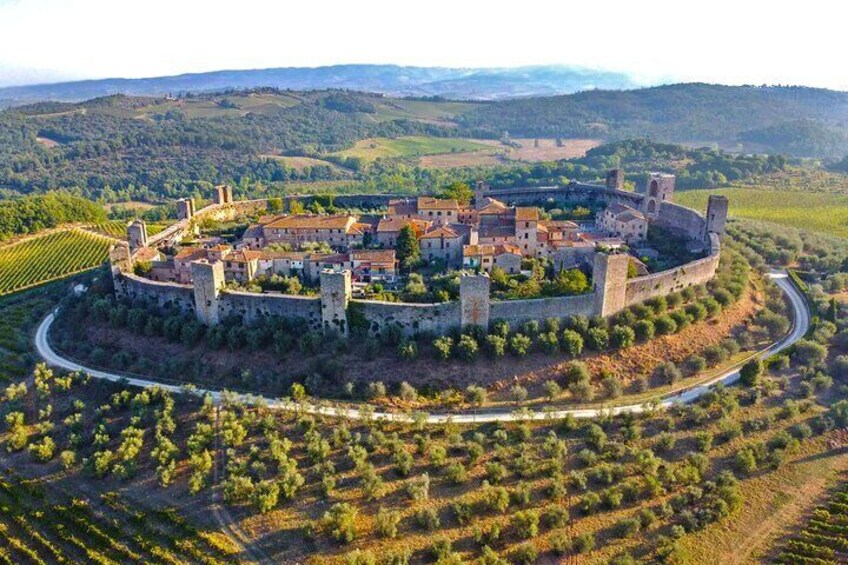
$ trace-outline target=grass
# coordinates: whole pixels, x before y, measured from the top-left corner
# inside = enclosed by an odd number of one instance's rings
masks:
[[[28,239],[16,244],[0,247],[0,295],[11,293],[41,284],[92,268],[102,263],[107,258],[110,240],[101,236],[78,229],[67,229]]]
[[[731,217],[768,221],[782,225],[844,237],[848,237],[848,194],[790,191],[753,188],[734,187],[721,189],[681,191],[675,194],[675,202],[699,210],[705,210],[709,194],[719,194],[728,197],[730,204],[729,213]]]
[[[344,157],[355,157],[370,161],[380,158],[403,157],[449,153],[481,151],[491,149],[490,145],[469,139],[453,138],[444,138],[421,136],[411,136],[394,139],[384,138],[376,138],[361,140],[352,148],[335,154]]]

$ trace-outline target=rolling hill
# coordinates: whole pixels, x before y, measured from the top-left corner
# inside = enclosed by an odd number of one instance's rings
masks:
[[[612,89],[634,88],[638,85],[625,74],[563,66],[544,66],[482,69],[431,67],[404,67],[393,65],[338,65],[310,68],[293,67],[251,70],[229,70],[140,79],[102,79],[0,88],[0,107],[50,100],[75,102],[115,94],[139,96],[161,96],[170,94],[270,87],[295,90],[311,90],[331,88],[374,92],[395,96],[436,96],[454,99],[474,99],[485,100],[523,96],[562,94],[597,88]]]

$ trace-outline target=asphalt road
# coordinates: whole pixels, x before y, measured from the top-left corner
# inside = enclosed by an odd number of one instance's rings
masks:
[[[567,409],[528,413],[489,409],[456,413],[427,414],[426,424],[459,423],[479,423],[522,420],[528,418],[540,420],[561,418],[570,415],[576,418],[587,419],[609,414],[640,413],[647,409],[647,404],[654,400],[652,409],[663,409],[681,403],[690,403],[719,383],[730,385],[739,379],[739,367],[731,369],[707,382],[686,389],[673,395],[658,396],[638,404],[582,409]],[[47,336],[55,316],[53,312],[41,322],[36,334],[35,342],[38,353],[48,365],[66,370],[84,372],[95,378],[116,382],[121,381],[131,386],[142,387],[159,387],[175,394],[187,393],[184,388],[147,379],[127,377],[122,375],[88,368],[56,353],[49,344]],[[241,395],[241,400],[249,404],[262,403],[271,408],[298,411],[305,413],[360,419],[364,417],[409,422],[413,420],[411,415],[403,413],[376,412],[363,414],[358,409],[305,403],[296,404],[290,401],[250,395]],[[771,276],[787,296],[793,308],[793,325],[790,333],[757,354],[764,359],[791,346],[805,335],[810,325],[810,314],[805,299],[792,284],[785,273],[772,273]],[[209,393],[218,402],[221,398],[220,392],[196,388],[192,392],[199,395]]]

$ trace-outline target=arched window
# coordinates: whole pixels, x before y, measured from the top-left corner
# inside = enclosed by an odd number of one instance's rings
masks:
[[[652,200],[650,200],[647,207],[647,211],[652,214],[656,212],[656,201]]]
[[[650,184],[650,188],[649,192],[651,197],[656,197],[658,193],[658,184],[656,180],[652,180]]]

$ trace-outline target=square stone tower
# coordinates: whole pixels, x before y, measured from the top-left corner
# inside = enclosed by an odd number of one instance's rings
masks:
[[[195,208],[193,198],[188,198],[184,199],[177,200],[177,216],[179,220],[189,220],[193,217],[195,212]]]
[[[624,186],[624,181],[625,177],[623,169],[615,168],[608,171],[605,184],[606,188],[619,190],[623,190]]]
[[[333,329],[345,337],[349,332],[346,315],[351,296],[351,272],[347,270],[336,272],[329,270],[325,270],[320,273],[320,288],[321,310],[324,329]]]
[[[216,192],[215,195],[215,203],[219,205],[230,204],[233,202],[232,193],[232,188],[228,185],[219,185],[215,187]]]
[[[627,275],[630,258],[628,254],[614,254],[596,253],[594,258],[593,269],[594,297],[594,315],[605,317],[616,313],[624,309],[626,302],[626,291]]]
[[[137,219],[132,222],[127,228],[127,232],[130,251],[133,252],[142,247],[146,247],[148,242],[148,237],[146,224],[143,220]]]
[[[216,325],[220,322],[219,305],[220,291],[225,282],[223,263],[219,261],[209,262],[205,260],[199,260],[191,263],[191,271],[194,293],[195,312],[198,320],[205,325]]]
[[[656,218],[663,202],[671,202],[673,195],[675,184],[675,176],[671,174],[653,172],[650,173],[644,196],[642,212],[650,218]]]
[[[477,180],[476,182],[474,194],[474,201],[475,209],[479,211],[486,206],[485,192],[488,190],[488,186],[484,182],[483,180]]]
[[[463,275],[460,279],[460,291],[461,325],[463,329],[470,326],[479,326],[488,332],[490,317],[490,277],[486,274],[478,275]]]
[[[704,237],[705,241],[709,239],[709,233],[715,233],[721,237],[725,232],[729,203],[727,197],[719,195],[709,195],[706,217],[706,224]]]
[[[120,298],[125,296],[125,290],[123,282],[122,273],[132,271],[132,262],[130,256],[130,251],[127,244],[121,243],[111,247],[109,251],[110,271],[116,296]]]

